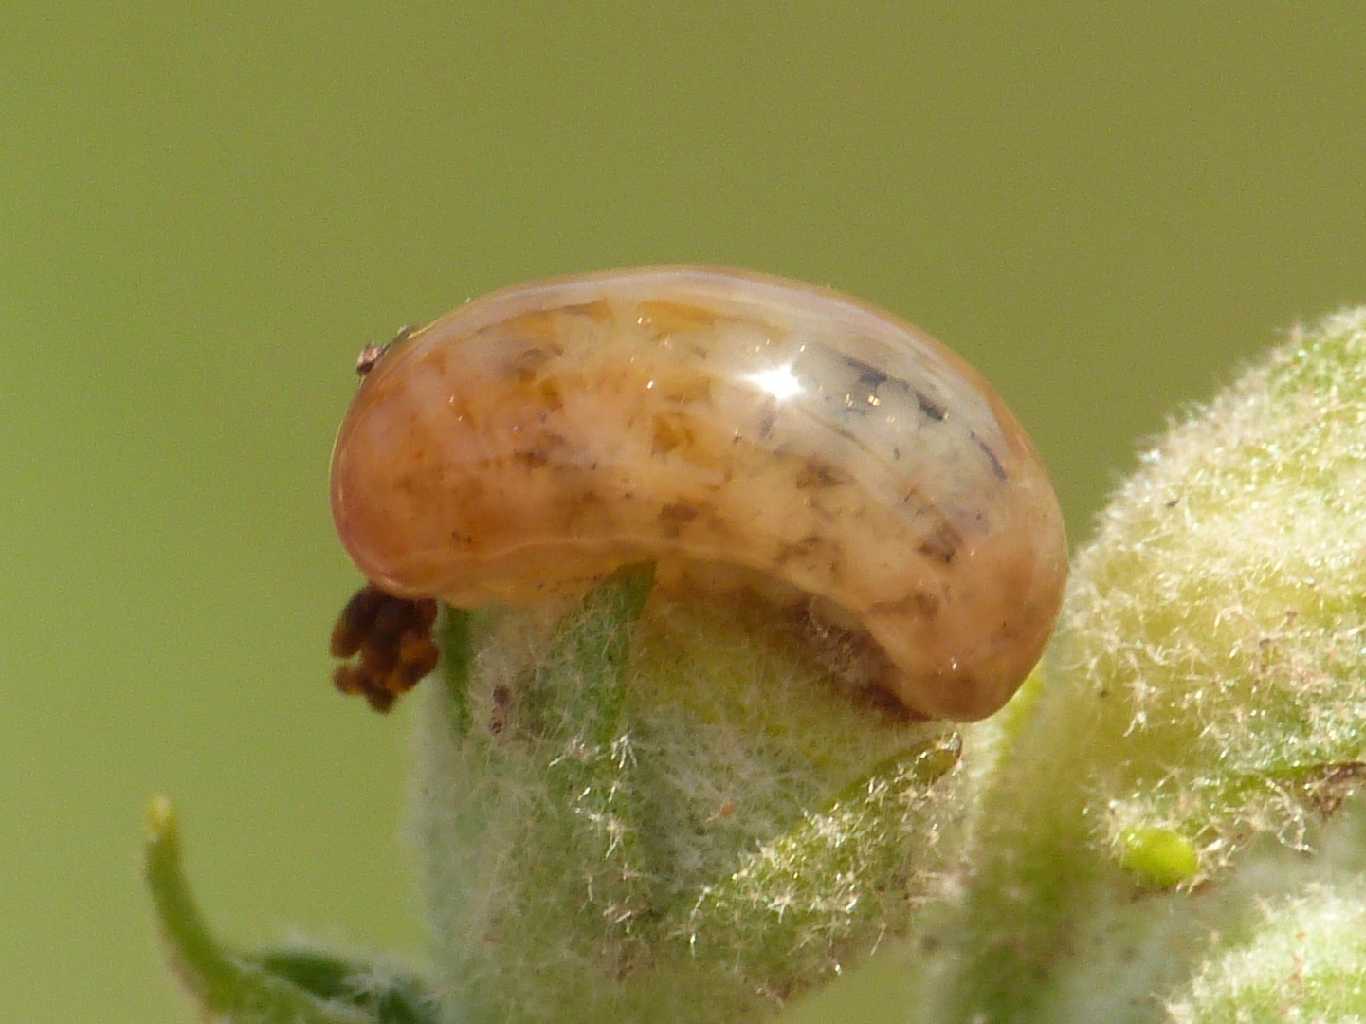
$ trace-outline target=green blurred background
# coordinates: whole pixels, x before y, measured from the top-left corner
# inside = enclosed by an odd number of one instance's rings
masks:
[[[838,286],[898,311],[954,345],[998,384],[1049,459],[1076,540],[1131,457],[1134,443],[1296,321],[1366,297],[1366,93],[1360,4],[1093,5],[555,4],[40,4],[23,0],[0,15],[0,422],[4,500],[0,531],[0,687],[0,1019],[29,1022],[188,1022],[193,1016],[164,973],[138,876],[142,808],[151,792],[170,792],[183,813],[191,872],[214,922],[246,944],[299,932],[352,945],[420,953],[422,937],[400,834],[406,709],[385,720],[330,691],[325,643],[332,616],[357,579],[331,534],[325,487],[332,433],[352,391],[355,350],[498,285],[550,274],[653,261],[739,264]]]

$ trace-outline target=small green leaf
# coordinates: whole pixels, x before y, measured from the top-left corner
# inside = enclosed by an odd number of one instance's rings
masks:
[[[733,874],[706,888],[684,923],[694,959],[739,965],[759,976],[783,976],[784,971],[800,974],[807,983],[825,975],[836,976],[842,968],[836,951],[879,946],[891,922],[901,923],[918,866],[918,852],[907,838],[922,835],[935,784],[955,769],[963,746],[958,733],[945,733],[883,761],[819,811],[808,812],[793,828],[744,855]]]
[[[416,1014],[423,1002],[419,989],[411,979],[394,979],[389,987],[351,988],[346,982],[370,977],[375,973],[351,964],[340,974],[335,966],[327,969],[316,958],[311,970],[305,970],[305,961],[243,955],[225,949],[214,939],[194,902],[183,869],[177,823],[170,800],[160,796],[153,799],[147,813],[148,835],[145,858],[145,874],[163,935],[180,979],[206,1015],[223,1024],[422,1024],[435,1018]]]
[[[378,1024],[435,1024],[439,1019],[438,1006],[423,980],[411,975],[387,971],[367,962],[337,956],[323,951],[306,948],[291,948],[262,951],[250,958],[271,974],[289,981],[320,998],[346,1003],[370,1014]]]

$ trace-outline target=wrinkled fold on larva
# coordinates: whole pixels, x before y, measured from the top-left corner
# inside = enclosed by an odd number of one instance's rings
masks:
[[[805,602],[836,625],[868,636],[886,658],[884,686],[911,710],[936,718],[976,719],[1002,706],[1038,659],[1057,613],[1067,567],[1060,510],[1040,457],[1016,420],[979,373],[931,337],[886,313],[827,290],[747,272],[699,267],[662,267],[607,272],[516,286],[474,301],[407,335],[373,364],[341,428],[333,458],[332,505],[340,536],[363,573],[380,588],[404,597],[438,596],[457,607],[530,602],[572,594],[629,561],[656,561],[661,586],[682,590],[751,587],[774,601]]]

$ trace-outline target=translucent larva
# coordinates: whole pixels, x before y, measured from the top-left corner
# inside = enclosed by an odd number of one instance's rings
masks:
[[[870,637],[886,664],[882,685],[911,710],[934,718],[977,719],[1001,707],[1037,660],[1058,611],[1066,570],[1066,546],[1059,507],[1042,462],[1022,427],[983,378],[943,344],[883,311],[827,290],[749,272],[699,267],[657,267],[606,272],[514,286],[474,301],[401,337],[372,362],[339,432],[332,465],[332,508],[340,536],[362,572],[384,592],[406,598],[439,597],[455,607],[529,603],[577,592],[625,563],[653,560],[662,586],[681,590],[752,586],[778,600],[802,600],[835,624]]]

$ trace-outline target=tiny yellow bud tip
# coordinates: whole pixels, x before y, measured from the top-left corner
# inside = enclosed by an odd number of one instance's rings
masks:
[[[173,805],[169,797],[159,794],[152,797],[148,804],[146,811],[146,825],[148,832],[148,839],[152,841],[163,841],[173,833],[175,826],[175,817]]]

